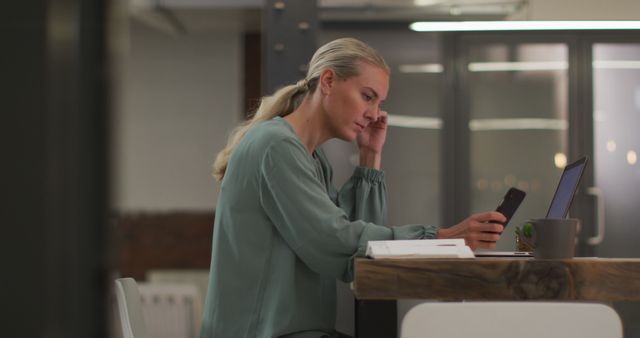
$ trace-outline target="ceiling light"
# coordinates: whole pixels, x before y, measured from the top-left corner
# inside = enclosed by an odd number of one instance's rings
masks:
[[[559,152],[554,155],[554,165],[558,168],[563,168],[565,167],[567,163],[567,159],[565,154]]]
[[[637,163],[637,154],[635,151],[631,150],[627,152],[627,162],[631,165],[633,165]]]
[[[579,21],[574,21],[451,21],[429,22],[415,22],[410,25],[410,29],[419,32],[434,32],[457,31],[504,31],[527,30],[615,30],[640,29],[640,21],[621,20],[615,21]]]
[[[428,117],[412,116],[404,115],[389,114],[388,117],[388,122],[387,122],[389,126],[409,128],[428,129],[441,129],[443,123],[442,119],[438,118]]]
[[[399,65],[398,70],[402,73],[443,73],[443,65],[435,63],[430,64],[405,64]]]
[[[536,62],[479,62],[469,63],[468,67],[469,71],[473,72],[496,71],[542,71],[563,70],[567,70],[569,66],[567,61],[540,61]]]
[[[439,2],[443,2],[440,0],[414,0],[414,5],[423,7],[424,6],[431,6],[441,3]]]
[[[550,119],[528,118],[503,118],[501,119],[471,119],[469,122],[469,129],[472,131],[485,131],[508,130],[568,130],[568,121],[561,119]]]
[[[598,69],[640,69],[640,61],[628,60],[616,60],[606,61],[592,61],[593,68]]]

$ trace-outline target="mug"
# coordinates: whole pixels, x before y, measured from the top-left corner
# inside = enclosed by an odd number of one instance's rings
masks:
[[[532,241],[534,248],[534,257],[541,259],[564,259],[573,258],[575,253],[575,240],[579,224],[579,220],[574,218],[541,218],[529,220],[532,226]]]

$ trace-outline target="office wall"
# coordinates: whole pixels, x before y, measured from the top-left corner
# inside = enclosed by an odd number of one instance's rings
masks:
[[[240,120],[242,105],[242,36],[239,28],[228,28],[213,30],[200,30],[181,34],[153,27],[133,19],[130,24],[129,56],[124,62],[121,77],[116,95],[116,116],[113,139],[114,208],[122,211],[213,210],[217,199],[219,186],[211,176],[211,168],[216,152],[224,146],[229,130]]]

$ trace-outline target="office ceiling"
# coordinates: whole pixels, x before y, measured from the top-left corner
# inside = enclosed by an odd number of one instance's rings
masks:
[[[529,0],[318,0],[319,18],[322,22],[360,22],[364,21],[387,22],[406,22],[418,20],[500,20],[526,9]],[[175,34],[195,33],[205,31],[218,31],[242,29],[248,31],[260,31],[260,12],[263,8],[263,0],[130,0],[130,10],[134,19],[139,20],[159,29]]]
[[[524,9],[527,4],[527,0],[319,0],[321,19],[328,21],[401,21],[424,20],[463,20],[476,19],[480,20],[493,19],[501,19]]]

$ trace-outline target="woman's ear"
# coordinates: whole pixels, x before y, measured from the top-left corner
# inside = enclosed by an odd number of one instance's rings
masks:
[[[334,70],[330,68],[325,68],[321,73],[319,79],[319,84],[320,90],[323,95],[327,95],[330,94],[336,80],[336,78]]]

